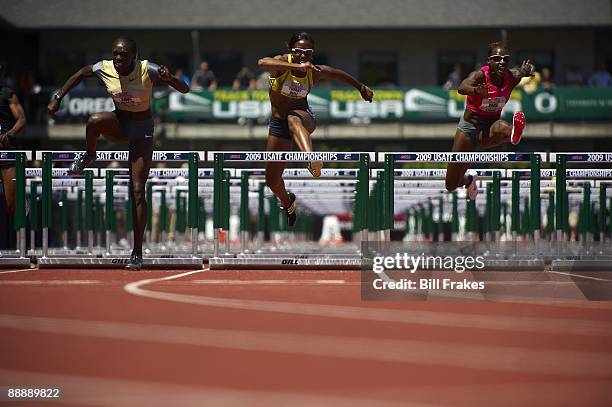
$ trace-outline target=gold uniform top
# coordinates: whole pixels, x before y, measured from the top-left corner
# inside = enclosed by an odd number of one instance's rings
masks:
[[[271,91],[281,93],[281,94],[290,98],[299,99],[307,97],[313,85],[313,78],[312,71],[309,69],[304,77],[298,77],[293,75],[291,70],[289,68],[281,75],[277,77],[269,77],[269,86]],[[292,55],[288,54],[288,62],[292,63]]]
[[[161,81],[158,72],[158,65],[146,60],[136,60],[134,70],[125,76],[119,75],[114,66],[112,60],[103,60],[93,65],[93,72],[105,86],[109,95],[113,100],[117,109],[124,111],[135,112],[140,112],[149,110],[153,84]]]

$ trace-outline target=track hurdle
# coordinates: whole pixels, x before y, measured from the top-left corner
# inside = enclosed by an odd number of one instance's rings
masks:
[[[51,196],[45,189],[43,195],[43,173],[45,173],[44,182],[50,183],[52,191],[61,192],[67,191],[67,200],[76,200],[76,211],[74,217],[77,226],[76,237],[77,245],[75,249],[76,253],[82,252],[81,243],[81,231],[83,227],[83,195],[85,183],[85,177],[67,177],[67,168],[52,168],[52,176],[49,181],[43,168],[26,168],[26,186],[29,186],[31,206],[30,223],[30,249],[29,253],[34,259],[43,255],[43,249],[37,250],[36,245],[36,234],[40,229],[47,237],[49,232],[53,204]],[[66,229],[68,214],[63,205],[59,206],[60,214],[60,221],[58,227],[62,234],[62,246],[65,246],[63,233]],[[68,255],[70,251],[64,248],[58,249],[50,249],[45,245],[47,254],[50,252],[55,255],[62,253]],[[36,202],[40,202],[41,212],[41,222],[45,227],[41,230],[38,223],[38,206]],[[85,170],[92,173],[94,177],[98,175],[98,168]],[[41,235],[41,242],[46,242]]]
[[[393,163],[445,163],[454,162],[479,164],[496,163],[531,163],[533,168],[539,168],[541,162],[547,158],[545,153],[496,153],[487,152],[463,153],[425,152],[421,153],[405,152],[382,152],[378,154],[378,161],[385,163],[384,173],[393,174],[392,177],[400,176],[414,176],[420,173],[425,177],[429,177],[434,176],[434,172],[438,172],[437,176],[444,177],[446,170],[434,169],[420,169],[396,171],[393,170]],[[500,171],[496,171],[477,169],[479,177],[491,177],[496,185],[494,189],[495,213],[500,214],[501,206],[498,202],[500,197],[499,184],[501,178],[504,174]],[[390,188],[385,191],[386,201],[392,200],[393,196],[393,189]],[[535,196],[538,190],[536,189],[532,194]],[[385,216],[392,216],[392,214],[388,214]],[[537,160],[532,163],[532,159]],[[540,174],[536,170],[534,173]],[[539,203],[538,199],[534,200]]]
[[[197,233],[204,232],[206,217],[203,206],[203,198],[209,199],[212,195],[212,179],[213,171],[209,168],[197,168],[197,177],[190,176],[190,168],[151,168],[146,188],[148,212],[148,221],[145,233],[145,242],[146,254],[156,256],[168,256],[168,251],[173,250],[183,255],[192,254],[196,252],[205,257],[206,248],[199,245],[205,241],[192,235],[196,232],[189,226],[195,220],[188,217],[197,215]],[[187,233],[176,234],[174,242],[170,241],[167,231],[168,221],[168,208],[173,205],[178,208],[177,214],[180,228],[183,233],[188,228]],[[108,168],[99,170],[103,178],[111,178],[116,182],[127,182],[129,178],[129,170],[122,168]],[[154,207],[154,202],[159,210],[157,219],[160,233],[154,243],[152,239],[152,231]],[[192,191],[197,188],[198,194],[197,209],[192,209],[189,200],[190,187]],[[190,243],[190,247],[184,246],[182,240],[184,236]],[[111,198],[107,187],[107,205]],[[116,240],[111,229],[111,241]],[[107,234],[110,226],[106,225]],[[107,253],[109,253],[108,241],[107,243]]]
[[[273,240],[279,244],[283,243],[294,244],[299,241],[302,250],[312,242],[305,240],[307,235],[312,232],[312,224],[309,218],[311,213],[339,213],[346,214],[355,209],[351,206],[355,200],[356,179],[358,175],[358,169],[323,169],[321,179],[313,179],[312,175],[305,169],[293,168],[286,168],[283,173],[286,187],[299,196],[300,215],[295,226],[290,230],[283,226],[283,218],[274,206],[270,209],[274,211],[271,217],[279,217],[279,221],[268,219],[267,224],[274,227]],[[254,249],[260,254],[266,248],[261,244],[265,227],[265,203],[269,202],[271,193],[266,192],[265,185],[265,170],[254,168],[243,169],[236,168],[236,177],[242,179],[242,174],[248,173],[249,196],[254,199],[240,202],[241,211],[249,207],[253,213],[257,213],[257,230]],[[244,194],[245,183],[241,182],[241,194]],[[250,240],[250,234],[245,230],[247,234],[247,240]],[[282,249],[279,247],[274,247],[275,251]],[[250,212],[244,214],[250,217]],[[241,254],[246,252],[241,249]],[[251,251],[248,247],[245,251]],[[274,226],[278,223],[279,227]],[[290,231],[289,235],[285,236]]]
[[[0,162],[5,161],[14,161],[16,170],[15,187],[16,187],[15,198],[15,213],[13,219],[13,224],[16,237],[17,248],[16,252],[9,252],[3,253],[0,257],[0,267],[9,267],[13,266],[26,267],[30,265],[30,258],[26,257],[26,185],[25,170],[26,162],[32,160],[32,152],[12,150],[13,151],[0,151]]]
[[[532,260],[515,259],[510,260],[501,255],[498,245],[500,235],[501,197],[500,183],[502,175],[501,171],[491,171],[492,181],[485,186],[485,212],[484,223],[486,249],[484,253],[491,253],[488,266],[501,269],[518,268],[543,269],[544,263],[539,257],[540,252],[538,247],[540,228],[540,221],[539,214],[541,202],[539,183],[540,166],[542,161],[546,161],[546,153],[471,152],[467,153],[408,152],[380,152],[377,161],[385,163],[384,173],[395,175],[394,166],[390,163],[446,163],[453,162],[481,164],[517,163],[530,164],[531,180],[531,205],[532,211],[536,206],[538,215],[532,218],[529,226],[535,245],[535,252]],[[474,223],[477,219],[475,203],[468,202],[466,213],[468,230],[472,233],[476,231]],[[434,232],[433,221],[433,201],[428,197],[428,216],[423,223],[428,234]],[[390,208],[388,201],[394,199],[393,188],[385,188],[385,207]],[[384,216],[388,218],[384,224],[392,224],[391,222],[394,212],[385,212]],[[495,250],[490,251],[489,246],[490,242],[495,242]],[[444,204],[440,203],[439,208]],[[383,182],[383,187],[387,186]]]
[[[273,268],[286,267],[299,269],[310,268],[358,268],[361,264],[360,259],[355,256],[341,256],[333,258],[324,258],[313,254],[303,255],[298,253],[281,254],[273,258],[268,254],[259,255],[255,254],[248,255],[244,254],[237,258],[219,258],[219,236],[223,228],[223,216],[219,209],[214,214],[215,246],[215,256],[209,260],[211,268]],[[320,161],[329,162],[361,162],[360,167],[366,168],[369,160],[374,158],[374,153],[344,152],[307,153],[299,152],[208,152],[208,159],[214,162],[215,176],[215,201],[221,203],[227,201],[223,194],[224,188],[222,182],[223,171],[226,165],[232,166],[238,163],[268,162],[273,161],[298,162]],[[361,175],[362,185],[368,185],[369,174]],[[364,200],[367,195],[362,193],[359,198]],[[361,201],[362,208],[367,208],[367,204]],[[214,206],[221,208],[221,204]]]
[[[591,181],[583,183],[579,215],[580,251],[568,258],[567,254],[569,250],[568,221],[570,205],[570,194],[567,187],[568,178],[582,177],[608,179],[612,178],[612,172],[609,168],[601,169],[567,169],[567,163],[583,165],[609,165],[612,161],[612,153],[596,152],[563,152],[550,154],[550,159],[556,163],[556,198],[557,202],[556,213],[556,233],[559,239],[557,252],[558,258],[552,261],[552,269],[561,271],[584,270],[611,270],[610,261],[612,261],[612,253],[605,244],[606,236],[606,225],[609,220],[607,216],[607,182],[599,182],[598,207],[593,201],[596,195],[591,193],[591,188],[598,185]],[[599,247],[597,251],[593,250],[594,246],[595,227],[599,228]],[[599,222],[595,221],[595,209],[599,209]]]
[[[40,268],[75,267],[82,267],[86,265],[100,267],[123,267],[130,259],[122,256],[103,257],[100,253],[95,254],[93,248],[94,234],[94,201],[93,173],[85,171],[85,227],[87,231],[88,248],[91,255],[85,256],[58,257],[49,254],[48,247],[48,232],[50,213],[52,170],[52,163],[56,161],[73,161],[81,152],[49,151],[38,151],[36,157],[43,160],[43,179],[42,183],[43,207],[43,255],[38,261]],[[155,151],[153,155],[153,162],[189,162],[189,194],[188,198],[190,211],[189,224],[193,241],[191,256],[185,257],[168,256],[164,257],[144,257],[144,267],[160,267],[201,268],[203,260],[197,253],[197,210],[198,206],[197,175],[198,161],[205,158],[204,152],[167,151]],[[98,151],[96,160],[102,162],[114,161],[127,162],[130,154],[126,151]],[[112,199],[106,199],[114,203],[113,188],[106,189],[106,194],[111,194]],[[106,228],[112,228],[112,222],[108,221],[111,216],[107,213]],[[113,180],[113,176],[109,176],[108,183]],[[101,212],[100,203],[97,208]],[[111,209],[109,204],[106,209]]]

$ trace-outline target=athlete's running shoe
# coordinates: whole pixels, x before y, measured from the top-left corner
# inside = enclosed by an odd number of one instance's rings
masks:
[[[321,176],[321,171],[323,166],[323,162],[321,161],[311,161],[313,162],[309,162],[307,168],[313,177],[318,178]]]
[[[526,119],[524,113],[519,111],[514,113],[513,118],[513,125],[510,137],[510,140],[513,145],[516,145],[520,143],[525,126]]]
[[[131,254],[129,262],[125,268],[125,269],[130,270],[139,270],[142,268],[143,260],[142,255],[136,254]]]
[[[81,155],[77,158],[74,161],[71,165],[68,171],[68,175],[80,175],[86,167],[92,163],[96,160],[96,155],[85,152],[85,153]]]
[[[296,212],[296,198],[295,194],[291,193],[289,193],[290,201],[290,203],[287,208],[281,208],[285,211],[287,218],[287,224],[289,227],[293,227],[295,225],[297,217]]]
[[[477,179],[477,172],[474,170],[469,170],[465,173],[468,177],[468,183],[466,186],[468,196],[471,200],[475,200],[478,194]]]

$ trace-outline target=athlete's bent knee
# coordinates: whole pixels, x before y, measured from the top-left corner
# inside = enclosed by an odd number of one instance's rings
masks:
[[[97,113],[93,113],[89,118],[87,122],[87,127],[99,126],[99,125],[103,122],[104,118],[103,116]]]

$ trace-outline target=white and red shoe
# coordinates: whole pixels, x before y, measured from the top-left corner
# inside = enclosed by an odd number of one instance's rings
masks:
[[[466,173],[467,176],[470,177],[470,182],[466,186],[468,196],[470,200],[475,200],[478,194],[477,179],[477,172],[474,170],[468,170]]]
[[[514,113],[513,118],[513,125],[512,130],[510,136],[510,142],[514,145],[518,145],[522,139],[522,135],[524,130],[526,121],[525,116],[523,112],[518,111]]]

